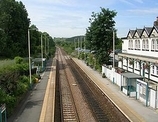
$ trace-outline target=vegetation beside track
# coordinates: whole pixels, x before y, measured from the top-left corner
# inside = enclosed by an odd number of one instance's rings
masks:
[[[0,61],[1,64],[0,69],[0,105],[5,103],[6,105],[7,111],[7,115],[8,117],[13,113],[14,109],[18,104],[24,95],[25,94],[29,91],[30,87],[29,76],[28,78],[29,73],[28,69],[28,65],[27,61],[24,61],[23,58],[19,57],[17,57],[13,60],[6,60]],[[37,75],[34,73],[36,73],[36,69],[33,69],[32,72],[33,73],[32,78],[32,83],[34,84],[36,81]]]

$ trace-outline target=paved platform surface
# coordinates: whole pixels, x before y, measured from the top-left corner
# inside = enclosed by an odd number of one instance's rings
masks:
[[[14,116],[11,116],[8,120],[8,122],[39,122],[41,111],[42,107],[45,94],[46,88],[47,88],[47,84],[49,79],[50,71],[51,71],[50,69],[52,65],[52,60],[49,60],[47,63],[47,67],[45,72],[42,75],[42,80],[41,78],[40,83],[37,83],[35,87],[31,90],[22,103],[19,103],[22,105],[19,105],[16,111],[17,112],[12,115]]]
[[[88,66],[86,65],[84,61],[73,58],[74,61],[85,71],[88,76],[90,76],[93,81],[102,89],[105,94],[109,96],[112,101],[121,109],[122,109],[122,113],[123,112],[129,117],[131,121],[136,122],[158,122],[158,115],[157,110],[155,110],[149,107],[147,107],[144,105],[139,101],[134,98],[131,98],[125,95],[117,85],[113,84],[110,80],[106,78],[102,78],[102,75]]]

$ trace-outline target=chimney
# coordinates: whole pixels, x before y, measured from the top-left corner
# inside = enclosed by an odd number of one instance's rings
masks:
[[[154,26],[158,26],[158,16],[156,21],[154,21]]]

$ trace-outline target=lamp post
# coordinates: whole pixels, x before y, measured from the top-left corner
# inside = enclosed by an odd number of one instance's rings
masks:
[[[79,57],[79,37],[78,39],[78,59]]]
[[[47,55],[46,46],[46,44],[47,38],[45,34],[45,59]]]
[[[113,30],[113,69],[112,67],[113,75],[113,82],[112,80],[113,84],[115,80],[114,74],[115,70],[115,32],[113,28],[112,32]],[[110,29],[106,29],[108,31],[112,31]]]
[[[29,60],[29,74],[30,86],[31,90],[32,89],[32,85],[31,72],[31,63],[30,50],[30,30],[28,28],[28,48]]]
[[[115,80],[114,74],[115,70],[115,33],[113,29],[113,84]]]
[[[29,62],[29,75],[30,85],[30,89],[32,89],[32,85],[31,72],[31,62],[30,49],[30,30],[37,30],[35,29],[28,29],[28,48]]]
[[[43,37],[41,33],[41,58],[42,68],[42,72],[43,70]]]

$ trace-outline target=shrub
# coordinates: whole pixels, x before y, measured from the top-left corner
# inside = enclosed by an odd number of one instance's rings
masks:
[[[21,64],[23,62],[23,58],[18,56],[14,58],[16,64]]]
[[[106,76],[104,72],[102,75],[102,78],[106,78]]]

